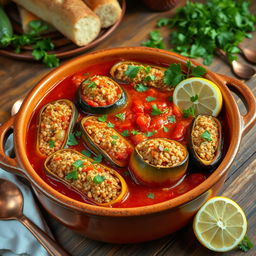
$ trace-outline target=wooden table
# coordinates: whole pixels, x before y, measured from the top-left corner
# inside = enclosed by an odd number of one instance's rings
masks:
[[[57,222],[44,212],[47,221],[57,241],[71,254],[76,256],[87,255],[191,255],[217,255],[217,253],[212,252],[202,247],[193,234],[192,226],[190,225],[175,233],[158,240],[139,244],[123,245],[118,245],[110,244],[94,241],[73,232]],[[248,221],[248,235],[252,241],[256,244],[256,172],[256,125],[243,139],[238,153],[223,187],[221,194],[231,198],[241,205],[247,215]],[[1,82],[0,91],[0,124],[9,118],[12,105],[18,98],[23,96],[32,88],[34,84],[50,70],[41,64],[32,62],[26,62],[15,60],[0,56],[0,78]],[[122,46],[138,46],[141,42],[146,40],[148,32],[154,29],[156,20],[161,17],[169,17],[175,10],[159,13],[151,12],[143,7],[138,1],[133,1],[129,0],[125,17],[121,25],[113,35],[93,50]],[[229,66],[220,59],[216,57],[213,63],[209,68],[214,71],[228,75],[233,76]],[[256,246],[246,254],[237,249],[224,255],[256,255]],[[256,77],[245,83],[255,92]],[[245,42],[247,46],[255,48],[256,40],[256,32],[253,39]],[[245,110],[240,99],[236,97],[238,104],[243,114]],[[252,11],[256,14],[256,2],[253,1]],[[168,31],[163,28],[163,34],[168,35]]]

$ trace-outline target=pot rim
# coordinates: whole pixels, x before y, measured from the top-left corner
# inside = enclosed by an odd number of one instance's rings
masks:
[[[23,134],[27,132],[27,128],[25,120],[31,102],[33,102],[33,97],[46,85],[51,82],[52,78],[58,74],[62,74],[62,78],[72,74],[68,72],[69,68],[84,61],[86,59],[90,59],[103,57],[107,55],[119,56],[126,53],[141,54],[141,53],[154,55],[161,59],[161,56],[167,58],[173,59],[177,63],[181,63],[185,64],[188,59],[175,53],[159,49],[143,47],[119,47],[95,51],[75,58],[63,64],[49,73],[36,84],[26,97],[15,119],[14,126],[14,142],[17,160],[19,165],[26,170],[25,175],[35,188],[42,193],[64,207],[84,213],[102,216],[116,216],[121,217],[151,214],[170,209],[187,203],[203,194],[213,186],[219,180],[226,174],[238,151],[242,133],[241,128],[242,121],[237,104],[230,91],[217,74],[204,67],[207,71],[206,78],[212,80],[219,85],[223,95],[224,103],[230,109],[235,113],[235,117],[231,122],[233,130],[233,136],[230,140],[230,144],[225,156],[216,170],[203,182],[191,190],[175,198],[159,203],[147,206],[143,206],[130,208],[111,208],[87,204],[68,197],[54,189],[43,180],[32,167],[27,157],[25,143]],[[203,65],[191,59],[193,65]],[[53,83],[50,88],[57,84]],[[29,117],[31,118],[31,113]]]

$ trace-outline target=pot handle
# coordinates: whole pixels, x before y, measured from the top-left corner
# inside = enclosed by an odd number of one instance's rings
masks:
[[[4,146],[7,138],[11,131],[12,131],[15,118],[15,116],[13,116],[8,120],[4,123],[4,124],[0,126],[0,167],[6,170],[7,171],[12,172],[19,175],[24,177],[25,175],[22,169],[18,167],[18,166],[17,162],[15,158],[12,158],[6,155],[5,152]]]
[[[242,115],[243,121],[242,133],[245,134],[251,129],[254,124],[256,120],[256,100],[254,95],[250,88],[243,82],[239,80],[222,74],[218,74],[230,88],[233,91],[240,97],[246,108],[247,112],[245,115]]]

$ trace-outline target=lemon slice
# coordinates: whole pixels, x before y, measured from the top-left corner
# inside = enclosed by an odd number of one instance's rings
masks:
[[[191,107],[194,108],[197,115],[202,114],[216,116],[220,113],[222,106],[222,95],[218,86],[209,80],[202,78],[194,77],[192,78],[186,79],[179,83],[174,90],[173,96],[173,100],[174,104],[181,108],[182,110],[187,109]]]
[[[200,209],[196,215],[194,219],[193,226],[194,232],[197,238],[201,244],[211,250],[219,252],[225,252],[234,249],[243,239],[246,233],[247,227],[247,222],[246,217],[243,211],[237,203],[228,198],[224,197],[214,197],[206,202]]]

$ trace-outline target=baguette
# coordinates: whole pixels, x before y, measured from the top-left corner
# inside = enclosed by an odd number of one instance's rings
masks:
[[[28,11],[21,6],[18,5],[18,9],[20,16],[21,23],[23,32],[26,33],[30,32],[31,28],[30,29],[29,23],[34,20],[40,20],[40,18],[36,16],[32,13]],[[54,27],[50,26],[52,25],[47,24],[49,28],[47,29],[48,30],[43,32],[46,33],[50,32],[55,31]]]
[[[36,15],[43,20],[51,24],[64,35],[71,40],[78,46],[83,46],[87,44],[93,40],[98,36],[100,29],[100,21],[96,14],[91,11],[83,2],[82,0],[13,0],[18,4],[22,6],[29,11]]]
[[[120,18],[122,10],[117,0],[83,0],[99,17],[101,22],[101,26],[102,28],[106,28],[112,25]]]

